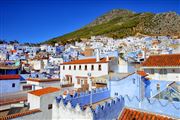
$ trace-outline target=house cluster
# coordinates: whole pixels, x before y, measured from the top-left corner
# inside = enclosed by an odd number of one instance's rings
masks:
[[[180,119],[180,56],[177,45],[179,41],[178,39],[172,39],[169,37],[160,36],[155,38],[151,37],[131,37],[115,40],[111,38],[100,36],[92,36],[91,40],[73,43],[74,44],[60,45],[56,44],[52,46],[46,44],[34,47],[17,44],[0,44],[0,119],[4,120],[11,119],[46,119],[50,120],[73,119],[79,119],[98,120],[105,119],[110,120],[114,119],[125,120],[134,119],[132,120],[153,119],[165,119],[169,120]]]

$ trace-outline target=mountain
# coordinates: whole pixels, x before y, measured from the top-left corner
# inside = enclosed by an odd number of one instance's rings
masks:
[[[83,38],[90,38],[90,36],[104,35],[105,36],[116,38],[121,38],[129,36],[136,35],[137,33],[147,35],[165,35],[176,36],[180,37],[180,16],[174,12],[169,12],[156,14],[147,12],[143,13],[137,13],[127,10],[117,9],[115,9],[99,17],[91,23],[78,30],[75,31],[52,39],[45,42],[46,43],[50,43],[50,44],[58,42],[64,43],[76,41],[80,41]]]

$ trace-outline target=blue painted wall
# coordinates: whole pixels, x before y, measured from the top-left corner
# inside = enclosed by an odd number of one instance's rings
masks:
[[[156,80],[145,80],[145,83],[148,83],[148,86],[146,87],[145,96],[149,98],[149,97],[153,97],[154,96],[165,89],[166,89],[168,84],[172,83],[172,81],[168,81]],[[160,86],[160,88],[161,89],[157,90],[157,84],[161,85]]]
[[[8,93],[21,91],[20,90],[20,80],[19,79],[17,80],[0,80],[0,94]],[[15,87],[12,87],[12,84],[15,83]]]
[[[83,107],[85,105],[89,105],[90,103],[90,97],[91,93],[90,95],[89,92],[82,92],[82,94],[81,92],[79,96],[76,92],[75,95],[73,97],[69,95],[66,95],[68,96],[64,99],[64,103],[66,104],[70,101],[74,107],[77,105],[78,102],[80,106]],[[93,90],[92,94],[92,103],[95,103],[108,98],[110,97],[110,91],[106,88],[101,89],[103,88],[99,89]],[[58,101],[58,98],[57,99],[58,102],[59,100],[63,98],[61,97],[60,96]]]
[[[112,78],[111,81],[110,79],[108,84],[111,92],[111,97],[113,97],[121,95],[127,95],[132,97],[133,96],[141,96],[141,98],[147,97],[149,98],[157,94],[161,91],[165,89],[166,89],[167,85],[173,82],[171,81],[154,80],[148,80],[143,77],[139,76],[139,75],[135,73],[121,80],[116,79]],[[157,90],[157,84],[161,85],[159,90]],[[141,87],[141,92],[139,92],[139,83]],[[141,82],[138,81],[140,80]],[[116,96],[115,94],[116,92]]]
[[[109,102],[103,103],[105,104],[101,106],[99,105],[97,106],[95,110],[93,116],[94,114],[93,118],[94,116],[94,120],[107,120],[118,119],[118,117],[120,113],[124,107],[124,98],[120,97],[119,98],[112,100]]]
[[[3,70],[0,70],[0,74],[2,75],[7,74],[18,74],[19,69],[18,71],[18,69],[14,69],[10,70],[5,70],[7,71]]]
[[[136,74],[133,74],[121,80],[116,79],[118,80],[115,79],[117,78],[112,78],[109,82],[109,86],[111,93],[111,97],[116,97],[120,95],[125,96],[123,95],[135,96],[139,96],[139,84],[140,76]],[[144,87],[144,83],[142,82],[141,81],[141,86]],[[144,94],[144,92],[140,93],[143,94]]]
[[[93,119],[96,120],[108,120],[117,119],[120,113],[124,107],[125,103],[124,98],[120,96],[121,97],[115,98],[106,102],[105,101],[103,105],[97,105],[95,109],[91,109],[93,113]],[[62,99],[65,106],[70,101],[73,110],[73,107],[74,109],[76,105],[79,104],[81,108],[86,105],[89,105],[90,103],[90,96],[89,92],[84,92],[86,93],[80,93],[80,95],[79,96],[76,92],[73,97],[69,95],[64,99],[60,96],[56,98],[57,103],[59,103]],[[104,89],[97,89],[92,92],[92,103],[95,103],[101,101],[105,99],[110,98],[110,91],[106,88],[102,88]],[[83,108],[82,110],[84,110]]]

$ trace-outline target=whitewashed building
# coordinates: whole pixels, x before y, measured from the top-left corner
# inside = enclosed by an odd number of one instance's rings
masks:
[[[14,120],[52,120],[52,116],[53,102],[56,96],[58,96],[60,94],[60,90],[61,89],[52,87],[49,87],[38,90],[35,90],[28,93],[28,101],[27,101],[29,105],[28,106],[29,109],[24,108],[24,110],[20,112],[16,112],[19,110],[13,111],[18,113],[11,113],[5,116],[1,117],[0,118],[0,119],[7,120],[9,119]]]
[[[74,87],[77,88],[82,88],[84,86],[88,86],[89,82],[87,79],[88,79],[88,75],[90,72],[92,78],[94,77],[98,77],[103,75],[107,75],[109,73],[107,72],[113,71],[114,65],[115,64],[113,60],[112,59],[114,58],[109,58],[108,56],[105,58],[100,58],[99,56],[99,52],[97,52],[96,57],[96,58],[85,59],[70,61],[71,62],[66,62],[60,65],[60,73],[61,83],[64,84],[74,84]]]
[[[118,62],[117,71],[115,72],[122,73],[130,73],[135,72],[135,68],[133,64],[129,63],[129,62],[124,60],[120,57],[119,56]]]
[[[45,78],[47,79],[39,78],[28,78],[27,80],[27,84],[32,85],[32,89],[34,90],[41,89],[47,87],[58,87],[59,89],[60,85],[60,79],[56,78],[50,78],[52,79]]]
[[[143,68],[145,72],[148,73],[150,78],[158,80],[167,80],[176,81],[180,81],[180,54],[168,54],[164,55],[158,55],[150,56],[142,65],[142,70]]]

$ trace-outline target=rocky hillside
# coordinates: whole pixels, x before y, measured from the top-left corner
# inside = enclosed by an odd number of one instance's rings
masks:
[[[109,12],[99,17],[94,21],[86,26],[80,29],[70,33],[49,40],[45,42],[50,44],[58,42],[64,43],[78,41],[82,39],[83,38],[89,38],[90,36],[97,35],[102,35],[115,38],[121,38],[129,36],[135,35],[139,33],[147,35],[162,35],[179,36],[180,38],[180,16],[174,12],[170,12],[157,14],[149,13],[136,13],[131,11],[125,10],[121,10],[117,9]]]

